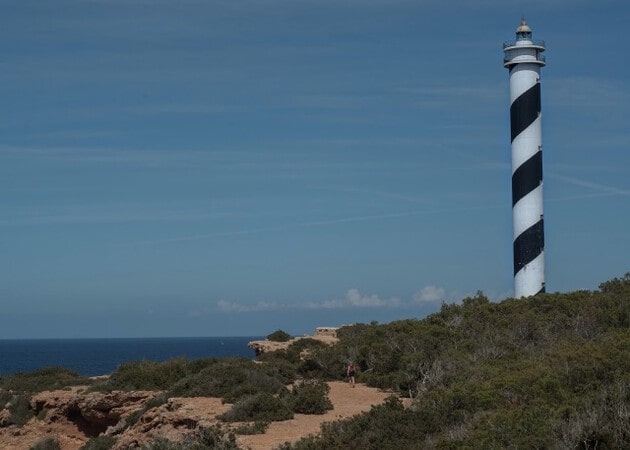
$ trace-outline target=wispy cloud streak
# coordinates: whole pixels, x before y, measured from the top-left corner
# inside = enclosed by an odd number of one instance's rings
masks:
[[[313,227],[328,226],[358,222],[379,221],[425,215],[469,211],[494,209],[504,206],[487,204],[487,205],[475,207],[451,208],[407,211],[385,214],[379,214],[349,217],[332,219],[301,222],[290,224],[288,223],[275,226],[209,233],[178,237],[156,241],[146,241],[140,243],[142,244],[149,244],[190,241],[208,239],[220,237],[234,236],[283,231],[288,229],[304,227]]]
[[[577,186],[589,188],[594,190],[599,191],[599,195],[621,195],[626,196],[630,195],[630,190],[593,182],[591,181],[579,178],[567,176],[555,173],[550,174],[554,178]]]

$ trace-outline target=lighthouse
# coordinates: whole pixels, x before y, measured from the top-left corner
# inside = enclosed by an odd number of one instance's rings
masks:
[[[543,179],[540,70],[545,64],[545,59],[542,54],[545,50],[545,42],[532,40],[532,31],[524,19],[516,30],[516,40],[503,43],[504,57],[504,67],[509,70],[512,180],[514,284],[516,298],[532,296],[545,291],[544,259]]]

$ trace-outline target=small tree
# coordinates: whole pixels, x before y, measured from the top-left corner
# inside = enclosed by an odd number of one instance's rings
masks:
[[[282,330],[277,330],[267,336],[267,339],[271,341],[280,342],[286,342],[288,341],[292,338],[289,334]]]
[[[327,411],[333,409],[333,405],[327,395],[330,390],[329,386],[324,382],[314,380],[295,384],[292,390],[292,394],[289,401],[294,412],[305,414],[323,414]]]

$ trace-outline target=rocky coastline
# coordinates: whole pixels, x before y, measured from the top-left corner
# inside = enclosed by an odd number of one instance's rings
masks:
[[[93,438],[107,436],[115,437],[115,444],[110,448],[117,450],[140,448],[159,438],[175,442],[182,442],[200,429],[214,426],[221,422],[216,417],[229,410],[232,405],[219,398],[207,397],[166,397],[162,391],[142,390],[101,392],[92,390],[86,385],[34,393],[27,404],[31,418],[23,424],[11,423],[10,403],[1,406],[0,413],[0,448],[7,450],[26,450],[48,438],[54,439],[62,450],[77,450],[82,448]],[[292,420],[272,423],[265,434],[250,436],[238,436],[238,445],[243,448],[260,449],[273,448],[286,441],[296,440],[310,433],[316,433],[323,422],[347,417],[369,409],[373,405],[382,402],[388,395],[365,386],[349,391],[349,386],[342,382],[330,382],[330,398],[334,406],[333,410],[321,415],[296,414]],[[302,339],[312,339],[330,345],[338,341],[336,327],[319,327],[314,334],[291,338],[284,342],[272,341],[268,339],[251,342],[247,345],[259,355],[270,351],[281,350]],[[105,381],[109,375],[93,377],[94,381]],[[228,429],[233,429],[241,424],[229,424]]]
[[[84,387],[75,387],[71,389],[43,392],[33,396],[30,405],[37,415],[20,427],[13,425],[0,427],[0,447],[4,450],[27,450],[37,443],[47,438],[55,438],[62,450],[79,450],[96,436],[116,436],[113,450],[138,449],[160,437],[175,442],[181,442],[201,428],[210,427],[219,423],[217,416],[229,410],[231,404],[222,402],[219,398],[198,397],[186,398],[170,398],[161,405],[146,409],[147,402],[159,396],[160,392],[148,391],[114,392],[110,393],[86,392]],[[317,433],[322,423],[346,418],[368,410],[374,405],[382,403],[390,394],[362,385],[352,389],[345,382],[330,382],[330,398],[334,406],[332,410],[322,415],[296,414],[292,420],[273,422],[264,434],[237,436],[238,447],[255,450],[272,449],[287,441],[295,441],[311,433]],[[7,409],[0,411],[0,420],[6,419]]]

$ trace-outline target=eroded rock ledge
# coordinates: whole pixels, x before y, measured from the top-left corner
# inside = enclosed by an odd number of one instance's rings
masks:
[[[228,410],[231,404],[224,404],[219,398],[170,398],[160,405],[146,409],[146,403],[163,393],[156,391],[115,391],[110,393],[92,392],[84,392],[85,387],[76,387],[66,390],[48,391],[35,394],[30,401],[30,408],[36,416],[23,426],[7,425],[0,427],[0,450],[22,450],[30,448],[36,441],[49,437],[58,440],[63,450],[77,450],[92,438],[101,435],[111,435],[117,438],[113,450],[138,448],[158,437],[163,437],[173,441],[181,441],[184,437],[200,427],[208,427],[216,422],[216,416]],[[8,412],[6,408],[0,411],[0,416]],[[139,412],[143,413],[132,421],[135,412],[137,417]]]
[[[249,348],[255,351],[256,357],[264,353],[274,351],[286,349],[293,343],[306,338],[317,340],[325,343],[331,345],[338,341],[337,332],[340,327],[317,327],[314,335],[310,335],[306,334],[300,337],[295,337],[287,341],[281,342],[275,341],[271,341],[267,339],[263,340],[249,341],[248,346]]]

